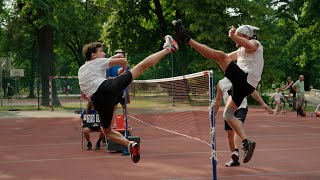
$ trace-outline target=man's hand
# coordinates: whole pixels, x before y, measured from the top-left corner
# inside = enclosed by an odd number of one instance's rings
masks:
[[[266,103],[263,103],[262,105],[262,109],[263,107],[270,115],[272,112],[272,111]]]
[[[231,39],[235,36],[236,30],[237,29],[233,26],[232,26],[229,31],[229,36]]]
[[[83,100],[89,100],[87,101],[91,102],[91,97],[89,97],[86,95],[81,91],[80,92],[80,98]]]
[[[121,74],[126,70],[122,67],[118,69],[118,71],[117,72],[119,76]]]

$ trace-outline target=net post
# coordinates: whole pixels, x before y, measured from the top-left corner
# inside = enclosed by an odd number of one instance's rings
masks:
[[[52,80],[54,77],[53,76],[49,76],[49,100],[50,98],[49,102],[50,110],[53,111],[53,104],[52,89]]]
[[[214,106],[214,85],[213,72],[211,69],[209,72],[209,89],[210,107],[209,113],[211,130],[212,149],[212,156],[211,158],[213,170],[213,180],[217,180],[217,160],[216,151],[215,126]]]
[[[123,93],[124,103],[123,113],[124,117],[125,125],[125,138],[128,139],[128,125],[127,110],[127,103],[128,89],[126,88]],[[122,155],[123,156],[125,156],[130,155],[128,147],[127,147],[125,148],[124,149]]]

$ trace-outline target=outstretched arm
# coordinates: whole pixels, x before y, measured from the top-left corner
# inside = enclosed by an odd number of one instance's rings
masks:
[[[255,100],[261,104],[264,109],[268,111],[268,113],[271,113],[271,109],[269,107],[263,100],[257,91],[255,90],[251,95]]]

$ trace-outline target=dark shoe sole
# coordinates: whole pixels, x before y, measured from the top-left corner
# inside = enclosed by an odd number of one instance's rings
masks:
[[[250,161],[250,159],[251,159],[254,152],[255,146],[256,148],[256,143],[254,142],[253,141],[251,145],[250,152],[249,150],[243,161],[244,163],[248,163],[246,162]]]
[[[133,147],[130,147],[130,153],[132,161],[135,163],[139,162],[140,158],[140,148],[139,144],[136,143]]]
[[[240,162],[234,162],[230,164],[230,166],[226,164],[226,167],[231,167],[240,166]]]
[[[239,160],[239,156],[238,156],[234,154],[233,153],[231,157],[234,162],[238,162]]]

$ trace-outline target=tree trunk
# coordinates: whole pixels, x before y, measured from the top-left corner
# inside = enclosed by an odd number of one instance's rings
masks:
[[[41,105],[48,106],[50,101],[49,96],[49,76],[53,76],[55,73],[54,53],[53,44],[53,29],[47,25],[38,30],[38,34],[39,54],[40,66],[41,80],[42,94]],[[52,93],[54,101],[54,104],[60,104],[57,97],[56,88],[54,83],[52,86]]]
[[[37,64],[36,58],[33,58],[31,61],[31,69],[29,83],[30,81],[29,86],[29,93],[28,98],[35,98],[34,90],[35,80],[36,77],[35,76],[37,71],[36,70],[36,62]]]
[[[165,32],[167,32],[167,24],[166,24],[162,9],[161,5],[159,0],[153,0],[153,1],[155,5],[155,13],[159,21],[159,23],[161,30],[162,34],[164,35]]]

